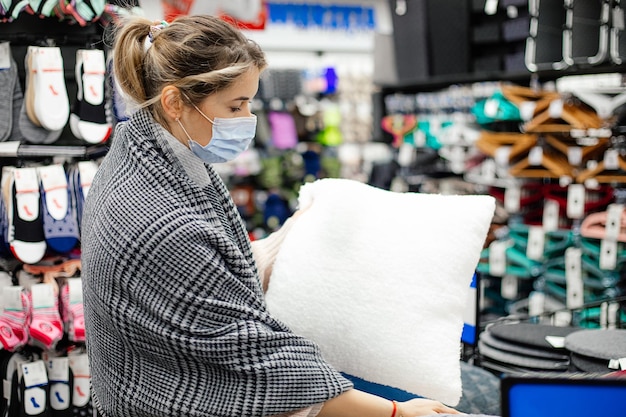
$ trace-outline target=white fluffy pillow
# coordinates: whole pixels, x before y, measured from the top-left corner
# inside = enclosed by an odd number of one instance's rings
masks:
[[[324,179],[302,186],[299,197],[300,207],[306,208],[285,238],[274,265],[266,297],[270,312],[296,332],[317,342],[327,361],[341,371],[372,382],[398,388],[454,406],[461,398],[460,343],[465,307],[470,285],[495,208],[494,198],[487,196],[453,196],[413,193],[397,193],[372,187],[356,181],[340,179]]]

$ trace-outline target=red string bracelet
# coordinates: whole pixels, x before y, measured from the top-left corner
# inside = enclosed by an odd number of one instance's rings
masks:
[[[396,416],[397,408],[397,404],[395,400],[392,400],[393,409],[392,412],[391,417],[395,417]]]

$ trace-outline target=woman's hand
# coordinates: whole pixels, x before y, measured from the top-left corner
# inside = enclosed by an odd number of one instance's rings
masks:
[[[396,417],[404,417],[427,416],[435,414],[463,414],[456,410],[441,403],[440,402],[428,399],[417,398],[404,402],[397,402],[397,408]]]

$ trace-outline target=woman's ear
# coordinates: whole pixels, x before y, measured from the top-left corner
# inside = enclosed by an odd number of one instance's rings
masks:
[[[180,90],[176,87],[169,85],[162,89],[161,98],[161,104],[164,111],[168,118],[172,120],[177,120],[181,116],[183,108],[183,103],[181,99],[181,95]]]

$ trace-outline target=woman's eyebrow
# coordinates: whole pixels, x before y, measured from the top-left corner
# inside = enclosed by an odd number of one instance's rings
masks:
[[[241,96],[237,98],[235,98],[231,101],[249,101],[250,99],[250,97],[245,96]]]

